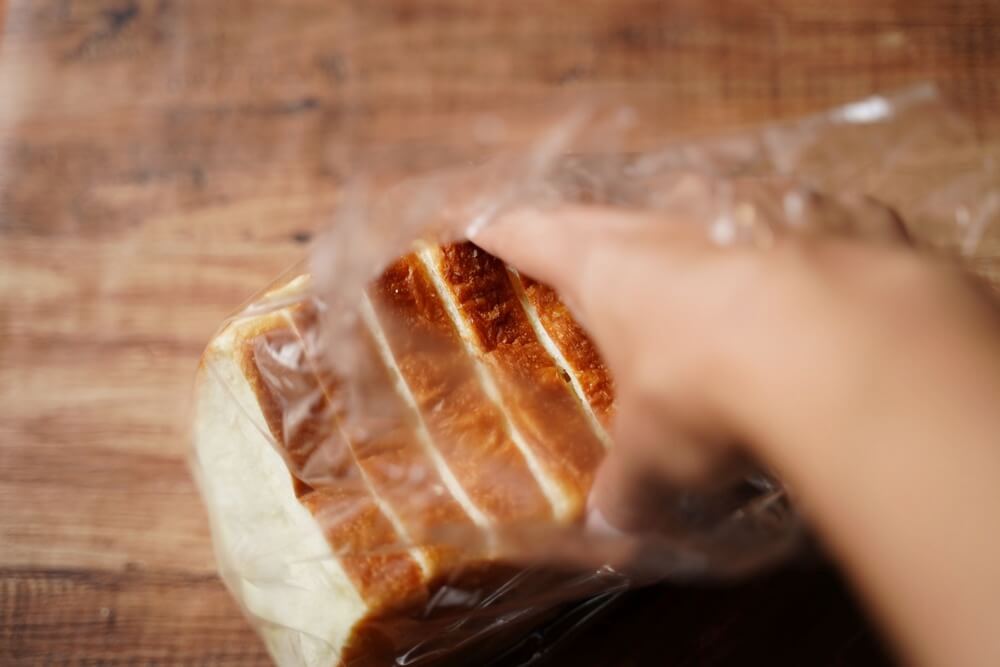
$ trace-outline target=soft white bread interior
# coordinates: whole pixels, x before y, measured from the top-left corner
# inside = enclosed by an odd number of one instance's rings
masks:
[[[227,585],[252,619],[278,665],[335,665],[355,624],[366,615],[367,607],[340,564],[315,517],[297,498],[288,467],[275,447],[256,396],[240,366],[240,347],[262,323],[259,319],[230,323],[206,350],[198,377],[195,434],[195,468],[210,516],[218,566]]]

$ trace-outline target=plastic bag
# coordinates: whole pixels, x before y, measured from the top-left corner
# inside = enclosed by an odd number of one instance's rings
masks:
[[[319,241],[308,272],[281,280],[227,323],[205,353],[198,385],[195,466],[210,514],[221,573],[280,665],[423,664],[499,659],[526,636],[536,656],[631,587],[667,578],[734,576],[754,571],[794,551],[801,525],[780,483],[758,470],[716,492],[684,491],[669,508],[675,530],[659,534],[612,536],[589,533],[583,523],[590,481],[607,447],[614,411],[612,382],[595,349],[554,294],[458,239],[513,207],[593,202],[665,214],[683,210],[704,223],[705,234],[719,242],[767,243],[776,225],[848,225],[859,211],[846,202],[859,193],[891,207],[906,223],[937,231],[930,240],[943,248],[968,253],[1000,211],[995,157],[980,149],[970,128],[946,107],[935,89],[925,85],[891,97],[874,97],[804,120],[632,153],[627,134],[640,122],[628,108],[574,106],[535,138],[496,154],[401,177],[390,155],[363,162],[331,229]]]

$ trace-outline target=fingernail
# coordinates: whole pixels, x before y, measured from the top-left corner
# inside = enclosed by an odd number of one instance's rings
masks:
[[[585,528],[586,532],[603,537],[613,537],[615,538],[624,537],[626,534],[609,523],[601,510],[595,507],[588,508],[588,510],[585,522]]]
[[[467,239],[474,240],[480,233],[490,220],[491,216],[485,213],[481,213],[474,218],[467,226],[465,230],[465,235]]]

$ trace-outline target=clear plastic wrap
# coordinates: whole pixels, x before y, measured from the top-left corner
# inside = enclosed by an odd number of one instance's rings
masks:
[[[514,207],[598,203],[657,213],[663,225],[678,217],[703,221],[705,235],[719,242],[768,243],[777,226],[842,227],[889,209],[926,232],[921,238],[949,252],[968,255],[1000,212],[997,163],[933,87],[923,85],[889,97],[874,97],[799,121],[635,151],[628,134],[642,122],[629,108],[576,104],[529,140],[504,151],[401,176],[390,155],[358,160],[357,175],[331,227],[318,242],[309,265],[284,277],[225,324],[204,355],[197,390],[195,466],[210,514],[221,573],[280,665],[468,663],[474,659],[512,664],[539,656],[629,588],[668,578],[727,577],[751,572],[792,553],[801,533],[799,520],[781,484],[760,470],[711,494],[691,490],[663,511],[677,517],[669,533],[609,536],[585,530],[589,486],[612,437],[614,384],[598,352],[555,294],[460,239]]]

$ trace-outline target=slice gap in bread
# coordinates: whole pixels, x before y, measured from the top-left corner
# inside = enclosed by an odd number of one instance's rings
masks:
[[[591,483],[606,449],[569,383],[566,371],[560,367],[539,339],[505,266],[501,261],[469,243],[459,243],[432,249],[424,258],[432,262],[445,292],[444,297],[452,301],[466,331],[467,343],[495,384],[511,424],[538,462],[553,490],[559,493],[561,513],[556,516],[561,523],[573,522],[582,515]]]
[[[401,372],[367,293],[363,298],[361,306],[362,319],[373,337],[379,354],[394,381],[394,388],[415,416],[417,437],[420,444],[435,465],[448,490],[478,528],[489,531],[491,521],[472,500],[457,479],[441,453],[435,446],[414,397]]]
[[[598,419],[606,428],[611,423],[614,413],[614,385],[603,359],[586,332],[575,319],[553,289],[526,276],[519,276],[524,293],[546,335],[555,345],[578,381],[589,406]]]
[[[511,283],[539,341],[568,379],[573,391],[594,432],[603,445],[609,449],[612,445],[611,439],[606,429],[599,419],[584,390],[577,371],[568,361],[541,321],[537,310],[529,298],[519,272],[515,268],[508,266],[507,270],[511,279]]]
[[[468,352],[457,325],[443,303],[423,263],[413,254],[401,258],[389,266],[369,291],[373,307],[379,318],[387,341],[436,446],[473,502],[496,524],[526,521],[549,521],[552,516],[552,508],[520,451],[510,437],[507,417],[485,391],[476,361]]]
[[[440,262],[440,248],[423,243],[417,254],[424,267],[431,279],[438,296],[458,330],[468,355],[472,358],[480,383],[489,398],[498,408],[503,415],[508,434],[524,458],[532,474],[536,479],[549,502],[557,519],[564,521],[573,518],[574,508],[558,484],[547,472],[523,434],[517,429],[510,415],[509,407],[505,403],[494,378],[483,361],[474,334],[463,316],[451,291],[440,274],[438,267]]]
[[[388,520],[403,544],[414,544],[413,536],[409,532],[395,509],[377,492],[368,472],[358,459],[358,454],[353,442],[343,430],[339,417],[333,416],[338,428],[351,453],[364,484],[374,501],[375,505]],[[317,384],[322,390],[329,407],[336,403],[329,383],[323,381],[317,366],[317,361],[306,343],[303,333],[287,311],[281,311],[287,326],[297,337],[303,348],[306,360]],[[415,546],[406,550],[419,566],[426,580],[434,575],[431,558],[421,546]]]

